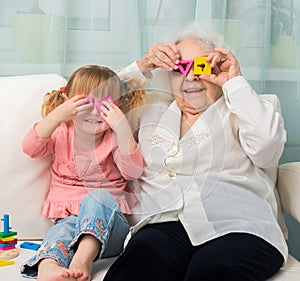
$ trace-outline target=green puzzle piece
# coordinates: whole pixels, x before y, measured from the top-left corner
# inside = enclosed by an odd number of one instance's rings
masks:
[[[0,238],[4,238],[17,235],[17,232],[11,231],[7,233],[1,232],[0,233]]]

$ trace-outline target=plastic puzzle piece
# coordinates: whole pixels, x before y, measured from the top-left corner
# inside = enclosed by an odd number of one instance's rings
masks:
[[[2,250],[7,251],[15,248],[15,245],[5,245],[7,246],[2,247],[4,246],[0,246],[0,250]]]
[[[96,105],[96,107],[99,113],[101,113],[102,109],[101,111],[101,106],[104,106],[102,102],[104,101],[111,102],[113,101],[113,98],[110,96],[109,96],[105,98],[100,100]]]
[[[9,260],[14,258],[18,256],[19,254],[19,250],[16,248],[13,249],[5,251],[4,250],[0,250],[0,261],[1,259],[4,260]]]
[[[180,60],[179,65],[178,63],[178,68],[183,75],[186,76],[187,76],[187,75],[190,70],[192,66],[194,61],[192,60]]]
[[[85,103],[90,103],[94,104],[94,98],[92,97],[87,97],[87,102]]]
[[[207,74],[211,74],[211,70],[210,63],[206,61],[206,58],[208,58],[204,56],[200,57],[195,57],[194,60],[194,74],[197,75]]]
[[[30,242],[23,242],[20,246],[20,248],[28,249],[37,251],[40,248],[41,244]]]
[[[8,247],[9,246],[13,246],[17,244],[17,243],[16,239],[13,240],[8,242],[2,243],[0,243],[0,248]]]
[[[3,233],[6,234],[8,233],[11,228],[9,225],[9,216],[8,214],[4,214],[3,216],[4,217],[0,219],[3,221],[4,228],[3,226],[4,229]]]
[[[18,240],[19,239],[12,237],[14,236],[9,236],[11,237],[4,238],[0,238],[0,244],[3,243],[3,244],[8,243],[6,244],[17,242]]]
[[[1,232],[0,233],[0,238],[5,238],[10,237],[18,234],[16,233],[18,232],[11,231],[7,233]]]
[[[1,260],[0,258],[0,267],[3,266],[12,265],[16,262],[9,260]]]

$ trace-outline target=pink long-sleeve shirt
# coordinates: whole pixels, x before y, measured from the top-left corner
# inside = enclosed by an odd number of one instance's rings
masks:
[[[83,150],[76,142],[74,136],[74,125],[66,126],[63,122],[54,132],[50,138],[40,138],[35,132],[34,127],[29,130],[22,143],[23,151],[32,158],[38,158],[53,154],[53,162],[51,168],[51,181],[47,198],[44,204],[42,215],[52,218],[63,218],[72,214],[78,216],[80,203],[82,199],[87,193],[95,188],[105,188],[115,199],[123,213],[127,214],[131,214],[131,208],[138,202],[135,196],[127,185],[127,180],[133,180],[139,177],[143,170],[143,161],[141,153],[138,147],[135,151],[130,154],[121,154],[118,149],[116,136],[113,131],[109,129],[105,134],[100,145],[92,151]]]

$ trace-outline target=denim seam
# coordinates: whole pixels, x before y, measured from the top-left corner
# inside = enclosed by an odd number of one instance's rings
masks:
[[[99,235],[97,232],[92,229],[87,229],[80,231],[80,233],[70,242],[69,247],[70,248],[72,248],[76,243],[82,234],[88,234],[92,235],[100,241],[102,245],[106,243],[104,242],[107,241],[107,236],[110,235],[110,231],[108,231],[104,234],[103,235]],[[109,227],[113,218],[115,217],[115,214],[118,207],[115,207],[112,211],[112,213],[110,217],[110,219],[107,223],[107,229],[109,229]],[[104,248],[103,246],[101,250],[101,254],[103,252],[102,249]]]

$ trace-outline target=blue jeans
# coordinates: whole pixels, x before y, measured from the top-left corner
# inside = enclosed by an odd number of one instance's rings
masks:
[[[123,244],[129,230],[129,225],[124,215],[119,208],[113,197],[105,189],[96,189],[85,196],[80,205],[80,212],[78,216],[72,215],[66,218],[56,220],[55,224],[50,228],[44,239],[40,248],[34,256],[21,266],[21,275],[33,278],[37,277],[38,263],[43,259],[48,258],[56,260],[59,265],[63,267],[68,268],[71,261],[76,251],[78,239],[83,235],[89,234],[97,238],[102,244],[100,253],[96,259],[119,255],[123,249]]]

